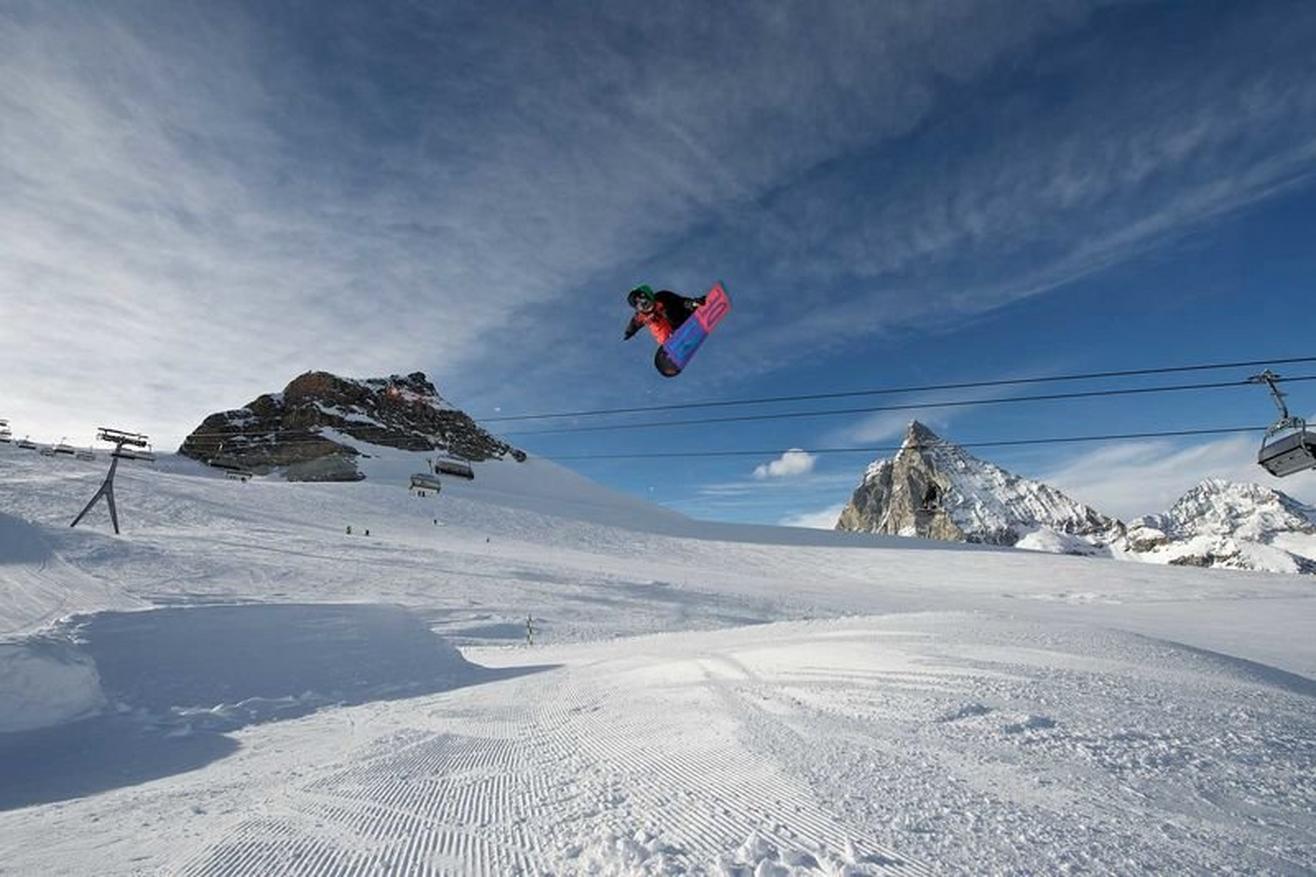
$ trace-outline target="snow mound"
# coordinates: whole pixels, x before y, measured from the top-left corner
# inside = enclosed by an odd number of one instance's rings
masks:
[[[100,712],[106,702],[94,662],[70,643],[47,639],[36,639],[23,643],[0,643],[0,733],[23,731],[82,719]]]
[[[24,563],[39,563],[47,560],[51,554],[51,549],[38,528],[23,520],[4,513],[0,513],[0,565]]]
[[[248,604],[196,606],[133,612],[110,611],[71,618],[44,635],[0,647],[0,731],[29,730],[88,717],[107,705],[159,724],[211,731],[227,731],[255,723],[302,716],[327,705],[354,704],[439,692],[505,675],[472,664],[414,615],[397,606],[364,604]]]

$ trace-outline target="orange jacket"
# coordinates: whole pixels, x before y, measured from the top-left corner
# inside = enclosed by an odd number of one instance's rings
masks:
[[[702,304],[702,299],[688,299],[668,290],[662,290],[655,294],[655,305],[652,311],[648,313],[637,311],[628,325],[624,337],[628,339],[638,332],[641,327],[647,327],[660,346],[669,339],[675,328],[680,326],[695,308]]]

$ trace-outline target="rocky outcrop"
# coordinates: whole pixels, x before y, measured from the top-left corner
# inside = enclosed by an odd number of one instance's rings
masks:
[[[1207,479],[1189,491],[1166,513],[1145,516],[1130,523],[1126,537],[1116,544],[1116,549],[1129,559],[1188,566],[1316,574],[1316,510],[1281,492],[1256,484]]]
[[[353,442],[412,451],[440,451],[475,462],[509,457],[521,462],[526,455],[484,431],[471,417],[447,403],[422,372],[371,379],[349,379],[313,370],[293,379],[282,392],[262,395],[244,407],[209,415],[184,441],[178,453],[221,468],[240,468],[260,475],[278,471],[290,480],[321,481],[349,481],[364,478],[355,462],[362,452]]]
[[[873,462],[839,518],[835,529],[1004,545],[1015,545],[1044,533],[1040,542],[1049,546],[1063,545],[1066,552],[1093,553],[1123,535],[1123,525],[1047,485],[1020,477],[972,456],[958,446],[944,440],[921,423],[912,422],[899,451],[892,459]]]

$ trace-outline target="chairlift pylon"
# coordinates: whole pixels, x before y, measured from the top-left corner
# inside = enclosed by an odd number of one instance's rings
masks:
[[[1305,419],[1291,415],[1284,400],[1286,394],[1276,385],[1283,378],[1269,369],[1249,378],[1250,382],[1266,385],[1279,412],[1279,418],[1267,429],[1258,452],[1258,464],[1277,477],[1283,477],[1316,467],[1316,435],[1308,430]]]

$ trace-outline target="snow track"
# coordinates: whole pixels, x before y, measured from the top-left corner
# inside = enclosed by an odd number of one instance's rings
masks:
[[[424,709],[479,734],[436,732],[407,726],[358,746],[308,780],[297,783],[176,867],[187,875],[290,874],[381,874],[706,873],[769,862],[794,862],[801,873],[821,873],[826,862],[840,864],[847,854],[854,873],[921,875],[931,872],[871,839],[863,839],[812,804],[802,782],[783,774],[762,754],[743,748],[737,722],[721,719],[712,730],[694,718],[716,709],[725,692],[702,658],[684,658],[662,671],[687,683],[659,689],[633,686],[653,669],[633,660],[560,668],[498,684],[497,702],[484,700],[479,715],[427,705]]]

